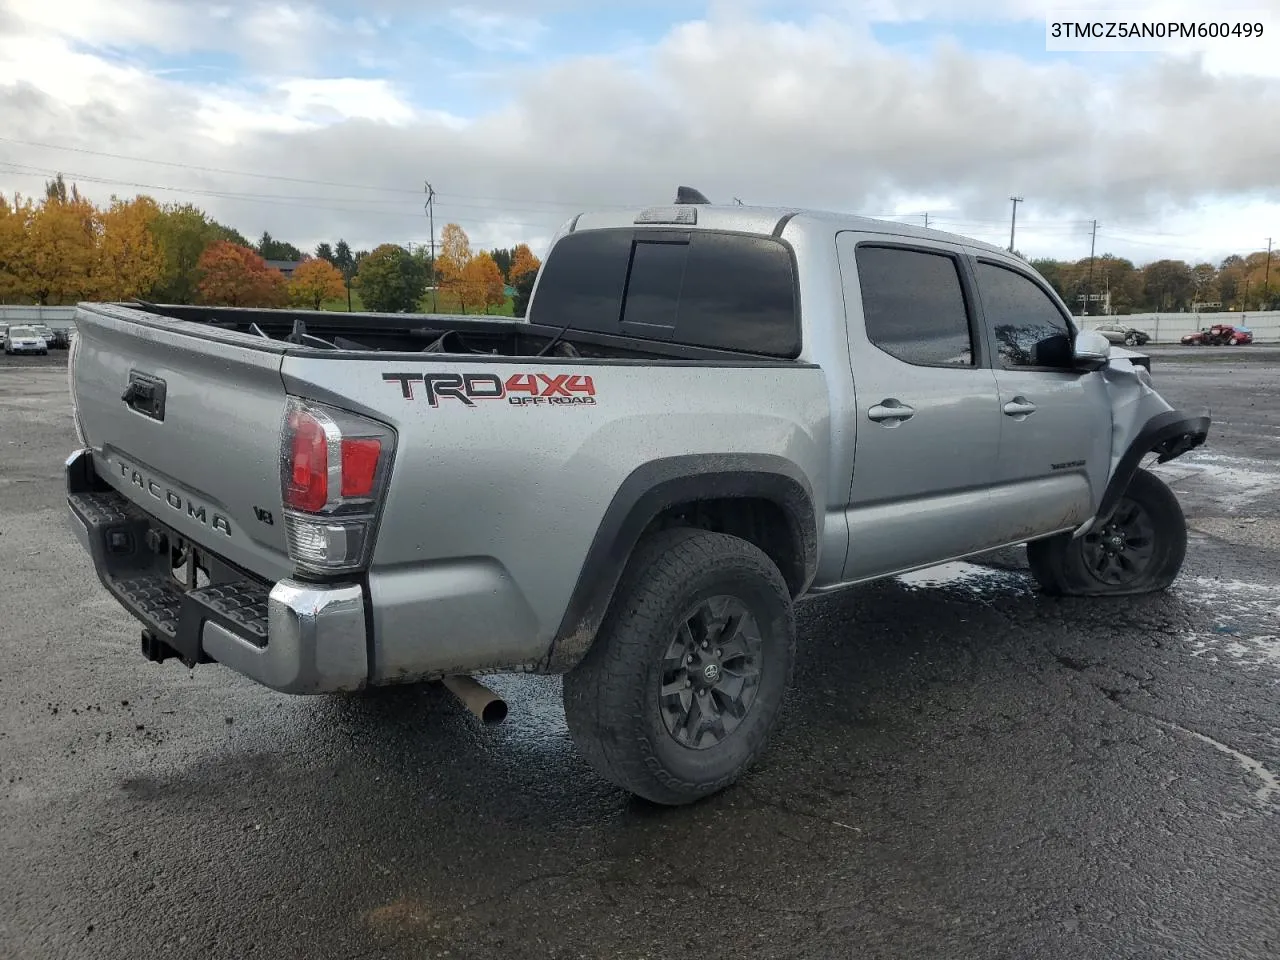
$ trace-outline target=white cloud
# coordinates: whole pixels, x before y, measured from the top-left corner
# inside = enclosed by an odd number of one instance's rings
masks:
[[[5,135],[183,163],[385,188],[383,192],[246,178],[14,146],[9,155],[28,170],[62,169],[106,178],[231,194],[190,197],[250,236],[265,230],[304,246],[342,235],[359,245],[427,238],[420,188],[428,178],[439,192],[436,224],[459,219],[480,246],[546,238],[578,207],[665,201],[679,183],[691,183],[713,196],[906,216],[927,210],[941,227],[1007,244],[1008,195],[1022,193],[1017,246],[1032,255],[1087,256],[1089,219],[1100,219],[1099,247],[1140,260],[1254,248],[1280,218],[1280,189],[1272,158],[1280,153],[1280,129],[1259,120],[1280,92],[1272,67],[1255,63],[1252,77],[1218,58],[1171,60],[1153,54],[1110,60],[1104,72],[1086,64],[974,53],[952,43],[911,57],[875,43],[865,8],[826,4],[827,15],[778,23],[747,16],[736,3],[721,3],[707,20],[675,25],[653,46],[517,69],[499,56],[478,59],[478,70],[507,69],[506,102],[464,118],[449,112],[426,76],[417,98],[385,77],[334,77],[295,67],[286,53],[342,42],[343,22],[331,15],[306,19],[306,6],[227,3],[229,14],[208,12],[175,27],[167,17],[180,5],[156,0],[121,0],[118,22],[83,7],[104,32],[36,13],[30,0],[10,0],[0,19],[19,28],[0,32],[0,132]],[[147,71],[142,47],[176,50],[215,43],[184,32],[216,22],[224,29],[272,34],[286,50],[269,56],[271,38],[260,39],[254,75],[212,86]],[[516,22],[545,8],[511,4],[453,16],[481,42],[501,49],[539,35],[537,26]],[[1012,17],[1045,7],[1030,0],[995,0],[995,5],[877,0],[874,17]],[[404,16],[412,4],[378,0],[346,39],[374,41],[389,29],[376,18]],[[93,37],[125,48],[131,59],[84,48]],[[34,186],[0,167],[0,191]],[[377,63],[377,45],[349,51],[350,62]],[[86,184],[91,196],[128,188]]]

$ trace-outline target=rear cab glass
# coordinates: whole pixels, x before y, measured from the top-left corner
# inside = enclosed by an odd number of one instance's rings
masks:
[[[797,357],[801,346],[798,297],[792,252],[782,242],[764,236],[718,232],[628,228],[595,230],[569,234],[558,240],[548,257],[530,307],[529,321],[542,325],[589,332],[785,358]]]

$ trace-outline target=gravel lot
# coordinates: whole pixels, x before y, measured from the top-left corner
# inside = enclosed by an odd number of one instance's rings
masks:
[[[366,699],[283,697],[219,668],[147,664],[137,652],[138,627],[101,589],[64,519],[60,464],[75,442],[66,399],[65,356],[0,360],[0,915],[0,957],[47,958],[718,957],[1240,957],[1280,957],[1280,480],[1280,355],[1250,347],[1229,356],[1156,356],[1155,377],[1171,400],[1211,405],[1216,422],[1209,446],[1162,469],[1181,496],[1194,530],[1184,575],[1169,595],[1112,601],[1051,600],[1035,593],[1018,553],[950,566],[803,604],[798,687],[769,756],[741,786],[690,809],[662,810],[631,799],[589,774],[567,740],[555,678],[496,678],[513,709],[507,724],[484,730],[449,700],[416,690]]]

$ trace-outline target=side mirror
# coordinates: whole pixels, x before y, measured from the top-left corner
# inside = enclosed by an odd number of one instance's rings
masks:
[[[1081,331],[1076,337],[1073,346],[1073,359],[1075,367],[1082,370],[1095,371],[1104,368],[1109,361],[1111,354],[1111,345],[1109,340],[1101,334],[1095,331]]]

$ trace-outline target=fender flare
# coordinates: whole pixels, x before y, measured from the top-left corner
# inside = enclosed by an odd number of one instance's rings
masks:
[[[1150,453],[1157,453],[1157,463],[1168,462],[1204,444],[1212,421],[1207,411],[1190,412],[1174,409],[1153,416],[1138,434],[1120,459],[1105,489],[1093,522],[1080,531],[1085,533],[1110,517],[1141,465],[1143,458]]]
[[[669,507],[688,502],[742,498],[766,499],[780,508],[786,520],[792,543],[801,561],[796,570],[782,572],[797,597],[805,591],[817,573],[818,539],[813,491],[802,470],[784,457],[762,454],[702,454],[656,459],[637,468],[622,482],[605,512],[579,572],[578,578],[548,654],[548,672],[565,672],[586,654],[605,616],[632,552],[650,523]]]

